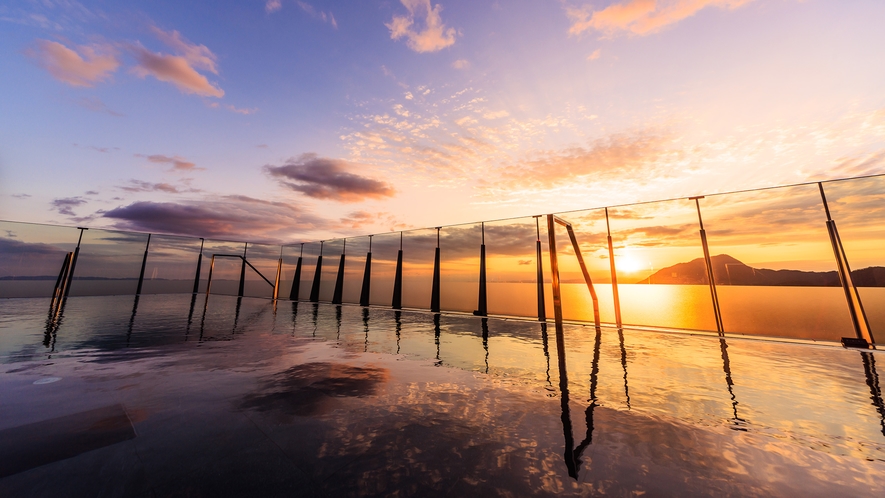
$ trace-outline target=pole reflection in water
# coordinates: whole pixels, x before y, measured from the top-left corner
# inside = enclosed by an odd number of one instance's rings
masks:
[[[369,309],[365,306],[362,310],[362,318],[364,326],[365,339],[364,344],[364,352],[368,352],[369,338]],[[340,305],[339,308],[338,312],[339,328],[339,334],[340,332]]]
[[[434,314],[433,320],[434,328],[434,337],[436,348],[436,359],[435,366],[442,366],[442,361],[440,358],[440,334],[441,330],[440,325],[440,314]]]
[[[863,362],[866,381],[870,391],[871,404],[875,407],[880,419],[880,424],[883,436],[885,434],[885,402],[883,402],[882,393],[876,368],[874,353],[864,352],[860,352]]]
[[[58,331],[64,319],[64,309],[68,299],[64,296],[58,299],[54,299],[49,310],[45,326],[43,345],[48,348],[50,354],[55,352],[55,345]]]
[[[734,383],[733,383],[728,352],[727,350],[728,346],[724,337],[720,334],[719,340],[724,373],[728,391],[731,399],[733,415],[733,425],[731,428],[735,430],[746,431],[747,429],[742,426],[746,421],[738,416],[738,409],[737,411],[738,402],[733,390]]]
[[[585,411],[587,430],[584,440],[575,447],[569,404],[570,398],[568,383],[567,367],[563,327],[561,323],[556,323],[555,328],[561,399],[562,421],[565,446],[564,459],[569,476],[577,480],[580,467],[582,453],[592,442],[594,426],[594,411],[597,405],[597,398],[596,393],[598,382],[598,378],[600,355],[601,337],[602,333],[600,328],[594,326],[595,332],[594,352],[591,366],[590,383],[590,404]]]
[[[319,304],[315,302],[312,305],[313,311],[312,315],[313,331],[312,333],[313,337],[316,337],[317,328],[318,326],[318,322]]]
[[[298,306],[299,304],[297,300],[291,301],[292,315],[292,320],[291,318],[293,328],[292,330],[292,334],[294,337],[296,331],[297,323]]]
[[[550,359],[548,338],[547,327],[547,323],[541,323],[541,327],[542,347],[546,362],[546,382],[548,386],[552,387],[552,383],[550,377]]]
[[[488,339],[489,333],[488,322],[488,318],[482,318],[481,321],[482,338],[482,342],[485,354],[485,373],[488,374],[489,372],[489,356]]]
[[[238,295],[235,309],[235,313],[233,325],[231,332],[231,335],[235,335],[237,328],[239,320],[242,303],[243,297]]]
[[[630,401],[629,389],[628,385],[627,364],[627,356],[625,346],[623,330],[622,328],[618,328],[619,341],[621,356],[621,363],[624,373],[623,377],[624,381],[624,388],[626,403],[628,410],[631,408]]]
[[[395,324],[396,346],[396,354],[400,354],[400,344],[402,324],[401,317],[402,311],[395,311],[394,314]]]
[[[128,326],[126,340],[126,344],[127,348],[130,344],[130,341],[133,329],[135,319],[137,312],[140,295],[136,294],[134,299],[133,306]]]
[[[195,308],[195,304],[197,296],[197,293],[193,293],[191,299],[188,316],[185,337],[185,341],[188,341],[189,335],[193,320],[193,316]]]

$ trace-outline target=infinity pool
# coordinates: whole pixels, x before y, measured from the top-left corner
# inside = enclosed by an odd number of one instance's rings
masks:
[[[61,310],[50,312],[48,299],[0,299],[0,496],[275,496],[440,495],[525,496],[552,495],[885,496],[885,412],[877,370],[884,362],[880,353],[846,350],[832,344],[810,344],[566,325],[559,335],[551,324],[455,315],[218,296],[156,295],[70,298]]]

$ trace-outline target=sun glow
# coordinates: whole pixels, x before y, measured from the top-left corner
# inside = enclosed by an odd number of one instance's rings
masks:
[[[621,255],[615,257],[617,269],[623,272],[628,273],[633,273],[638,271],[643,268],[642,262],[638,259],[629,255]]]

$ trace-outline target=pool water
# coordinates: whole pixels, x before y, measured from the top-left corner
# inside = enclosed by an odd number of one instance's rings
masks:
[[[61,310],[50,310],[49,299],[0,299],[0,496],[475,496],[615,495],[878,496],[885,494],[885,415],[877,368],[885,369],[881,353],[842,349],[834,344],[813,344],[565,325],[562,330],[536,322],[467,316],[221,296],[149,295],[69,298]]]

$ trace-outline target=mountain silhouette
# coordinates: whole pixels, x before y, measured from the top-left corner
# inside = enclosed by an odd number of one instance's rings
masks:
[[[754,268],[747,265],[733,257],[725,254],[710,257],[716,285],[779,286],[841,286],[837,271],[820,272],[795,270],[777,270]],[[676,264],[662,269],[634,283],[643,284],[707,284],[706,266],[703,258],[698,258],[689,262]],[[852,271],[851,278],[856,287],[885,287],[885,268],[876,266]]]

